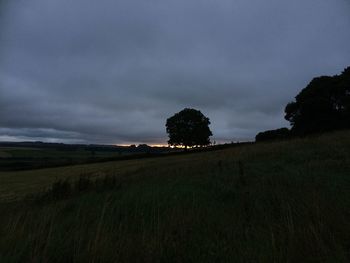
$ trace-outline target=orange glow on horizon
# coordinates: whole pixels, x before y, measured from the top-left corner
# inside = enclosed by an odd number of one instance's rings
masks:
[[[166,147],[175,148],[184,149],[185,147],[186,146],[177,145],[176,147],[174,146],[170,146],[167,144],[154,144],[140,143],[142,144],[138,143],[132,143],[130,144],[112,144],[115,146],[126,147],[130,147],[131,145],[135,145],[137,147],[140,145],[145,144],[151,147]],[[188,146],[188,149],[194,148],[196,148],[192,146]]]
[[[140,145],[145,144],[152,147],[168,147],[168,144],[151,144],[143,143]],[[130,144],[112,144],[115,146],[130,147],[131,145],[135,145],[136,147],[141,144],[137,143],[136,145],[136,143],[132,143]]]

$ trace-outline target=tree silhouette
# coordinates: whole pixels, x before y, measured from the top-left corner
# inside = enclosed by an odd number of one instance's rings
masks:
[[[341,75],[329,76],[324,76],[315,78],[295,97],[295,101],[288,104],[285,109],[285,119],[291,123],[292,127],[292,133],[296,135],[303,135],[317,132],[321,132],[346,128],[350,128],[350,67],[343,71]]]
[[[167,119],[166,124],[166,131],[169,136],[168,145],[179,146],[177,145],[183,146],[186,148],[190,146],[205,146],[210,144],[210,140],[209,137],[213,135],[209,128],[210,123],[209,118],[205,117],[200,111],[194,109],[186,108],[173,116]]]

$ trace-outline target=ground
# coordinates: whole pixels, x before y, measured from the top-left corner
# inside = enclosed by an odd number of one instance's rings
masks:
[[[81,165],[35,170],[0,173],[0,262],[349,262],[350,255],[350,132],[345,131],[320,136],[281,142],[262,143],[231,148],[222,150],[165,157]],[[90,182],[89,187],[79,188],[81,177]],[[52,185],[59,180],[62,184],[67,179],[69,191],[60,184]]]

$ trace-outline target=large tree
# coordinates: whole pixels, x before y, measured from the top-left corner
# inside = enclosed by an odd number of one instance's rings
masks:
[[[167,119],[166,124],[166,130],[169,136],[168,144],[174,146],[184,146],[185,148],[193,146],[205,146],[210,144],[210,136],[212,136],[212,133],[209,128],[210,123],[209,119],[205,116],[198,110],[187,108]]]
[[[295,97],[295,101],[288,104],[285,109],[285,119],[291,123],[293,133],[297,135],[303,135],[313,133],[339,129],[350,128],[350,67],[341,72],[343,74],[332,76],[324,76],[315,78]]]

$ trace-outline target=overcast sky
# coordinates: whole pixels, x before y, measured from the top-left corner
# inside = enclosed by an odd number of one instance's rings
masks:
[[[159,144],[166,143],[165,122],[167,118],[186,107],[199,109],[210,118],[212,131],[217,142],[253,139],[257,132],[290,125],[283,119],[283,111],[286,104],[316,76],[339,74],[345,67],[350,66],[350,0],[342,0],[158,0],[0,0],[0,140],[34,140],[82,143],[107,143],[119,144],[142,143]]]

